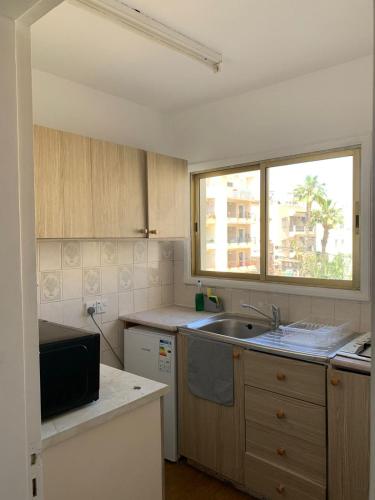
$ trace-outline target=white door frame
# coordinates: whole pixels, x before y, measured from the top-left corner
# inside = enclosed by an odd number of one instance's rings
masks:
[[[34,208],[34,180],[32,146],[32,107],[30,45],[30,25],[63,0],[39,0],[17,20],[0,17],[0,108],[2,112],[0,119],[0,281],[0,312],[2,320],[0,335],[0,441],[2,451],[0,461],[0,497],[9,500],[43,500],[40,457],[41,441],[39,378],[39,344],[37,322],[37,295]],[[31,4],[24,1],[19,5]]]

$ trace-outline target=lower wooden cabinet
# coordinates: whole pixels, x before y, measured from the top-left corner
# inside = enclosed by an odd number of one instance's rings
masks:
[[[234,406],[230,407],[223,406],[197,397],[190,392],[187,379],[187,337],[181,334],[178,338],[179,391],[179,442],[181,455],[218,474],[237,483],[243,484],[243,465],[245,441],[244,434],[243,384],[242,377],[242,354],[243,350],[237,347],[233,347],[234,363],[234,373],[235,397]]]
[[[327,386],[328,399],[328,447],[329,479],[329,500],[368,500],[369,494],[370,435],[370,376],[332,369],[328,369]]]

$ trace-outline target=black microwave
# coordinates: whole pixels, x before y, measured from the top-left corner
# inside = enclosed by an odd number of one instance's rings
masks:
[[[100,335],[96,333],[88,333],[87,331],[41,320],[39,320],[40,372],[41,404],[41,412],[42,420],[94,401],[99,398],[100,369]]]

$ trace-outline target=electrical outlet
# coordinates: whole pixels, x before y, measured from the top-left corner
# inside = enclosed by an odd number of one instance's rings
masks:
[[[104,298],[103,300],[99,300],[85,303],[85,308],[86,314],[88,309],[90,307],[91,307],[95,309],[95,314],[104,314],[107,312],[108,304],[107,302]]]

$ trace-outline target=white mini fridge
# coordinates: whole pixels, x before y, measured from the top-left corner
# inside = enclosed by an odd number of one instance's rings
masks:
[[[177,384],[176,349],[176,339],[175,335],[169,335],[162,331],[142,326],[137,326],[124,330],[124,363],[125,371],[136,374],[143,377],[157,381],[168,385],[170,389],[168,393],[164,398],[164,457],[169,460],[174,462],[178,460],[177,441]]]

